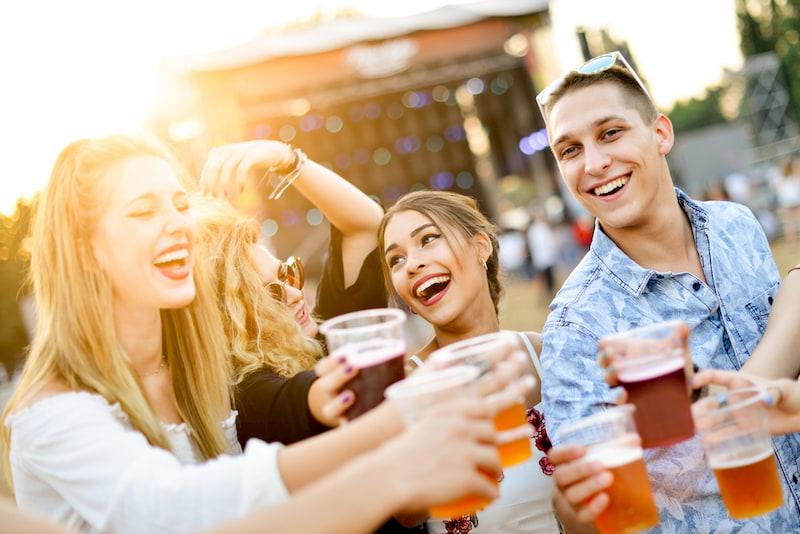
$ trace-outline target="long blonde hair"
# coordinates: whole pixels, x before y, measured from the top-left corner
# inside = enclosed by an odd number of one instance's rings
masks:
[[[305,337],[296,319],[289,313],[284,305],[275,301],[264,287],[252,257],[252,246],[258,241],[259,229],[256,220],[239,215],[227,202],[206,197],[197,197],[192,200],[192,211],[199,228],[198,243],[201,258],[208,263],[208,270],[213,275],[218,305],[223,311],[225,330],[229,341],[234,370],[234,384],[238,383],[249,374],[265,366],[280,376],[289,377],[300,371],[312,368],[321,354],[321,346],[312,339]]]
[[[143,433],[151,444],[169,450],[169,442],[136,371],[118,341],[112,314],[112,289],[110,280],[97,263],[91,249],[90,241],[102,212],[108,170],[128,158],[153,156],[163,159],[182,172],[170,153],[154,141],[130,135],[115,135],[106,138],[76,141],[65,148],[58,157],[37,206],[33,233],[30,275],[38,308],[37,330],[17,388],[4,410],[0,424],[7,468],[11,434],[4,421],[20,407],[21,401],[52,380],[58,380],[72,390],[99,394],[110,403],[119,403],[134,428]],[[208,279],[200,262],[195,262],[194,277],[197,297],[185,308],[161,310],[163,351],[172,372],[172,383],[179,413],[189,428],[202,458],[213,458],[229,448],[219,424],[230,394],[228,359],[220,317]]]

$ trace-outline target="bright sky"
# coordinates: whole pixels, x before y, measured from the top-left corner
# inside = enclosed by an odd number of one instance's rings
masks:
[[[0,69],[3,81],[0,98],[0,212],[10,213],[18,196],[28,197],[45,184],[56,155],[67,144],[77,138],[98,136],[137,127],[152,94],[153,77],[160,57],[215,50],[250,40],[263,29],[310,17],[319,4],[329,13],[338,5],[350,5],[369,15],[388,16],[424,11],[445,4],[448,0],[404,0],[400,3],[371,0],[140,0],[136,2],[117,0],[13,0],[0,3]],[[581,60],[574,33],[575,25],[608,26],[615,38],[627,39],[659,103],[666,107],[675,99],[697,95],[705,86],[719,82],[723,65],[735,68],[740,64],[732,0],[674,0],[654,3],[637,0],[550,0],[559,63],[567,69]],[[451,0],[453,4],[470,0]]]

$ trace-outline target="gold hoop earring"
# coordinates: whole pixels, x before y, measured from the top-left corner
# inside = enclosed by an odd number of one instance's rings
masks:
[[[481,263],[484,269],[484,270],[488,272],[488,267],[487,263],[485,259],[481,258]]]

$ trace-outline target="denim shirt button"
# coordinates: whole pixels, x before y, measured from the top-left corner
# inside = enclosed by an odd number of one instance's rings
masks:
[[[702,286],[700,282],[697,281],[693,283],[692,287],[694,291],[699,291]]]

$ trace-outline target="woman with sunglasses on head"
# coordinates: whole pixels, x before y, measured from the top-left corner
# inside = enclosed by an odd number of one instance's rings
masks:
[[[331,234],[328,254],[317,294],[316,304],[313,314],[308,313],[304,297],[297,284],[284,283],[286,303],[309,337],[317,336],[317,321],[352,311],[386,306],[388,301],[380,274],[380,258],[377,252],[376,230],[383,214],[381,206],[339,175],[306,157],[301,151],[281,142],[272,140],[254,140],[221,146],[212,150],[202,171],[200,182],[202,191],[213,196],[228,198],[237,208],[247,211],[243,202],[254,189],[265,188],[269,198],[278,198],[288,186],[293,187],[326,216],[330,223]],[[275,273],[275,282],[281,282],[278,278],[281,261],[262,253],[259,258],[264,274]]]
[[[287,503],[296,495],[300,507],[326,506],[330,518],[305,514],[296,524],[308,522],[316,527],[297,531],[322,532],[326,522],[336,525],[328,531],[342,532],[355,515],[369,528],[399,508],[433,503],[437,497],[406,479],[403,470],[410,470],[408,445],[436,454],[442,439],[451,445],[454,463],[443,471],[454,494],[463,484],[491,498],[496,492],[476,477],[462,477],[478,467],[496,472],[497,460],[490,424],[491,407],[483,408],[479,399],[460,412],[459,423],[428,441],[411,431],[405,446],[391,438],[404,432],[396,408],[389,402],[344,427],[288,447],[251,440],[243,454],[237,442],[230,400],[230,353],[214,294],[202,262],[196,261],[196,227],[189,210],[189,195],[178,179],[181,172],[171,155],[157,144],[137,137],[119,136],[73,142],[60,153],[38,205],[32,243],[31,275],[38,308],[37,332],[17,387],[0,419],[5,458],[18,506],[86,532],[184,532],[209,527],[260,508]],[[508,367],[494,376],[490,394],[500,389],[520,370]],[[392,490],[398,483],[404,488],[397,497],[374,487],[376,483]],[[343,468],[332,487],[325,476]],[[511,397],[499,400],[497,409],[512,403]],[[379,477],[376,464],[392,468]],[[377,455],[351,460],[377,448]],[[512,394],[528,391],[522,382]],[[340,495],[345,501],[331,506]]]
[[[458,341],[500,331],[499,303],[503,290],[499,275],[498,243],[494,227],[479,210],[474,199],[460,194],[443,191],[420,191],[406,194],[386,211],[378,231],[379,247],[383,255],[383,272],[387,283],[412,311],[432,325],[435,336],[411,358],[420,364],[436,349]],[[541,400],[538,387],[526,400],[529,419],[537,431],[532,444],[534,458],[505,470],[501,485],[501,498],[476,514],[478,518],[467,516],[447,521],[430,519],[426,523],[429,532],[488,533],[559,533],[551,502],[553,489],[552,470],[545,457],[549,444],[542,414],[536,408]],[[538,333],[519,333],[518,343],[527,349],[529,371],[538,375],[538,354],[541,349],[541,339]]]

